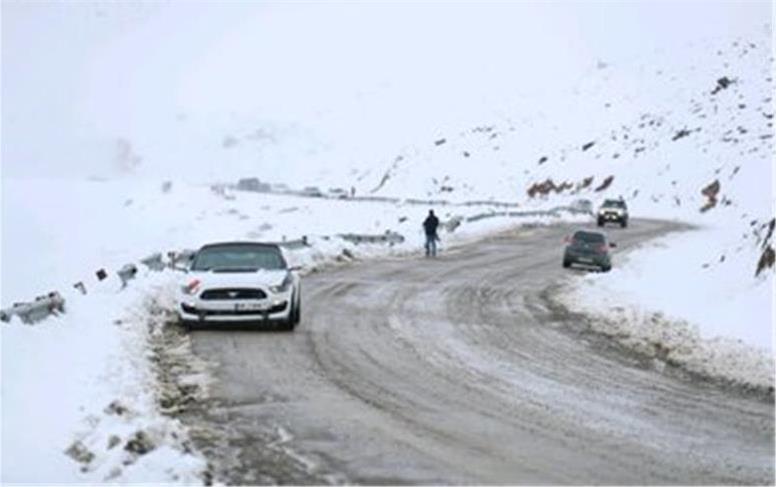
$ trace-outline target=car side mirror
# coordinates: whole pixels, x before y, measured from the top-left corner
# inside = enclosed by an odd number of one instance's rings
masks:
[[[616,248],[617,246],[618,245],[614,242],[610,242],[609,244],[610,248]]]
[[[293,266],[289,267],[289,270],[292,271],[298,271],[302,270],[302,266],[296,265],[298,266]]]

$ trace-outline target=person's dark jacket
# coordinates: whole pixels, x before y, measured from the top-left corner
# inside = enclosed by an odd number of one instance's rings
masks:
[[[423,225],[424,229],[427,236],[432,236],[437,237],[437,228],[439,224],[439,219],[434,215],[430,215],[424,220]]]

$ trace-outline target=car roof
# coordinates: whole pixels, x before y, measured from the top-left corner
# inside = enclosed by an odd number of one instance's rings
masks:
[[[231,241],[227,242],[220,242],[207,244],[202,246],[200,250],[208,248],[219,247],[227,247],[250,246],[261,247],[277,249],[279,250],[279,246],[274,243],[259,242],[245,241]]]

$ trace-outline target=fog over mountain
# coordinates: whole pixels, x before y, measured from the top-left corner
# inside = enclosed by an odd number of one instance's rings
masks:
[[[324,171],[328,160],[346,158],[352,167],[365,167],[411,143],[477,123],[531,116],[560,105],[585,75],[600,66],[616,65],[637,73],[638,59],[659,52],[668,52],[708,38],[762,33],[771,15],[769,2],[490,3],[352,4],[150,2],[106,3],[3,2],[2,29],[2,167],[4,177],[122,177],[126,176],[183,177],[195,181],[232,178],[248,172],[274,172],[273,162]],[[224,153],[233,137],[253,136],[264,145],[250,158]]]

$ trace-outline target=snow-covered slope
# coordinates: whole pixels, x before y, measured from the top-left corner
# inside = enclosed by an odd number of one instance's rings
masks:
[[[419,223],[429,207],[404,203],[343,201],[241,192],[213,192],[209,185],[250,177],[294,187],[355,188],[357,195],[463,201],[509,201],[523,209],[551,208],[581,198],[626,197],[633,216],[682,220],[698,229],[646,245],[608,274],[575,277],[565,303],[618,322],[633,340],[654,340],[741,381],[772,379],[772,338],[773,269],[754,277],[773,216],[773,29],[758,15],[750,15],[757,27],[718,32],[714,22],[761,6],[723,7],[713,16],[688,5],[673,6],[686,18],[630,18],[628,25],[609,24],[630,43],[619,47],[598,30],[574,30],[587,14],[579,6],[531,6],[528,13],[565,19],[552,31],[529,15],[513,16],[508,4],[486,8],[465,6],[441,20],[431,7],[408,18],[402,7],[356,8],[363,23],[342,21],[341,11],[322,6],[301,17],[296,7],[191,4],[181,11],[163,4],[46,4],[7,2],[3,5],[3,157],[0,300],[2,307],[57,289],[69,300],[67,314],[31,328],[17,321],[2,325],[3,447],[3,481],[189,481],[202,472],[203,462],[188,453],[176,421],[158,413],[158,390],[144,390],[154,372],[149,360],[139,360],[152,332],[131,325],[155,323],[146,301],[174,289],[175,276],[143,273],[123,291],[115,278],[99,284],[93,274],[102,267],[111,272],[154,252],[196,247],[208,240],[310,238],[314,246],[292,256],[307,265],[417,250],[421,241]],[[139,458],[105,443],[112,433],[125,445],[138,429],[151,431],[155,440],[169,446]],[[351,232],[379,234],[400,232],[407,240],[396,247],[356,246],[328,236]],[[463,225],[442,244],[461,242],[514,223],[511,219],[495,218]],[[666,29],[666,39],[630,38],[627,26],[681,24],[692,18],[697,30]],[[77,439],[97,457],[85,471],[62,453]],[[436,208],[445,220],[504,208],[450,205]],[[118,419],[105,406],[121,397],[133,413]],[[56,404],[48,403],[50,376],[60,374]],[[31,469],[37,458],[52,458],[48,469]],[[83,280],[90,294],[82,297],[71,285]],[[582,40],[591,44],[569,50],[569,43]],[[61,422],[36,422],[47,413]],[[753,360],[732,361],[730,351]],[[536,217],[520,221],[553,221],[555,217]],[[668,317],[658,323],[651,320],[659,311]],[[133,460],[118,472],[112,466]]]

